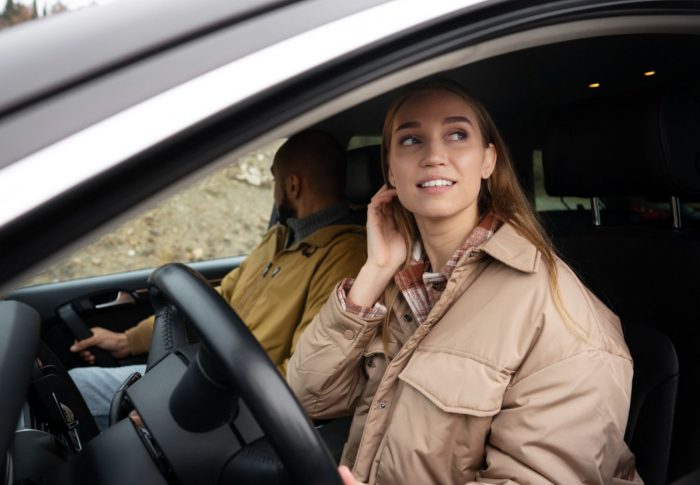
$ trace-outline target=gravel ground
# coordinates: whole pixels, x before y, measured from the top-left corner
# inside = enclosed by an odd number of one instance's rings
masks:
[[[175,261],[193,261],[247,254],[260,240],[266,230],[272,206],[272,179],[269,169],[275,152],[282,141],[267,146],[240,159],[232,165],[200,181],[190,188],[186,189],[78,251],[61,262],[48,268],[25,284],[33,284],[58,281],[152,267]]]

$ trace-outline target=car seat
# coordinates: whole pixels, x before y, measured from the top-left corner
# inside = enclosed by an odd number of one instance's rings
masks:
[[[384,183],[381,167],[381,150],[380,145],[371,145],[353,149],[347,151],[346,162],[346,187],[345,196],[350,203],[354,205],[366,205]]]
[[[631,408],[626,438],[637,458],[637,470],[647,484],[662,484],[695,468],[700,454],[700,416],[694,409],[693,388],[700,372],[696,343],[700,335],[696,305],[700,298],[697,276],[700,272],[700,245],[697,233],[681,229],[681,220],[676,220],[676,228],[625,224],[552,227],[552,236],[557,249],[588,286],[620,316],[635,366]],[[638,196],[664,198],[697,196],[700,191],[700,174],[697,162],[700,151],[700,109],[696,100],[688,94],[667,91],[624,98],[605,98],[565,108],[551,118],[543,152],[545,183],[549,195],[586,197],[615,196]]]

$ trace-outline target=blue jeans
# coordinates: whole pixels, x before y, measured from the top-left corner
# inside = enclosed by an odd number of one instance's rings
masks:
[[[107,368],[97,367],[85,367],[70,369],[68,372],[86,401],[87,405],[97,424],[101,430],[108,427],[108,419],[112,398],[121,384],[134,372],[144,373],[146,365],[131,365],[120,367]]]

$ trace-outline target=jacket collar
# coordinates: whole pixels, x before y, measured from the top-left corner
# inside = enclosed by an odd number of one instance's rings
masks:
[[[286,222],[286,226],[290,229],[290,233],[293,240],[286,243],[290,246],[303,240],[318,230],[332,224],[341,224],[346,223],[350,215],[350,207],[345,203],[338,203],[308,215],[303,218],[289,218]]]
[[[315,231],[304,239],[291,245],[287,250],[292,251],[298,250],[302,246],[318,248],[324,247],[336,239],[338,235],[346,233],[352,233],[365,234],[365,227],[357,224],[332,224]],[[285,240],[287,234],[288,228],[280,225],[278,229],[281,233],[281,241]]]
[[[539,262],[541,257],[539,250],[528,240],[519,234],[512,225],[506,222],[495,233],[491,238],[482,245],[480,249],[495,259],[517,270],[528,273],[533,273],[537,271]]]

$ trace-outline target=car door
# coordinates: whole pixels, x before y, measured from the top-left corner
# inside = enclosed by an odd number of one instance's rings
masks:
[[[43,284],[17,289],[7,294],[4,298],[20,301],[29,305],[38,311],[42,322],[42,339],[68,368],[85,365],[77,355],[69,351],[69,347],[76,338],[90,331],[91,327],[98,326],[117,332],[122,332],[153,313],[149,300],[147,281],[152,269],[143,269],[113,274]],[[240,256],[191,263],[190,266],[204,275],[212,286],[217,286],[225,275],[240,264],[244,257]],[[146,355],[130,357],[114,362],[102,359],[96,363],[100,365],[123,365],[135,363],[145,363]]]

